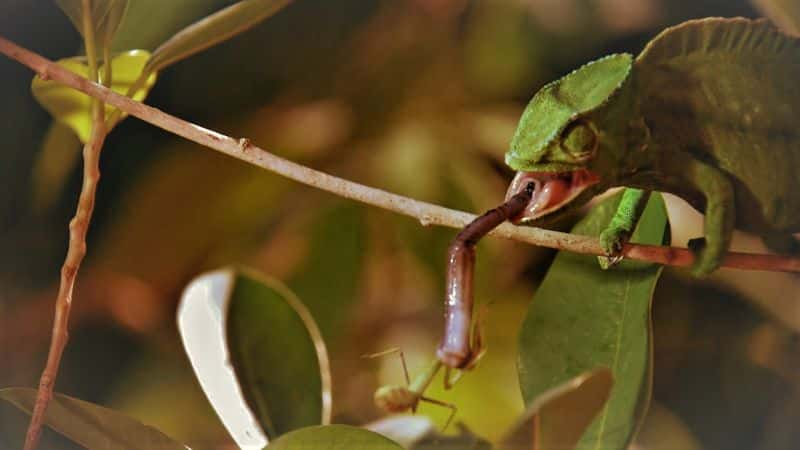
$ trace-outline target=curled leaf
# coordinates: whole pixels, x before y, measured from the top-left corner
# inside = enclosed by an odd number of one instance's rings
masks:
[[[187,354],[203,389],[223,423],[241,448],[260,449],[271,439],[295,429],[330,422],[330,377],[326,350],[319,331],[310,315],[298,298],[279,282],[238,269],[224,269],[199,276],[190,283],[183,295],[178,314],[178,324]]]

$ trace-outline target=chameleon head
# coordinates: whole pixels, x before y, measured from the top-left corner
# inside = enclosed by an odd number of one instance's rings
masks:
[[[517,129],[505,158],[506,164],[518,171],[508,190],[508,199],[531,182],[536,186],[530,202],[522,214],[514,219],[515,223],[534,224],[568,211],[582,204],[611,185],[614,169],[617,165],[618,152],[608,147],[617,145],[613,135],[605,130],[605,121],[597,125],[604,118],[617,116],[607,112],[608,107],[623,89],[630,76],[633,60],[630,54],[616,54],[591,62],[541,89],[524,110]]]

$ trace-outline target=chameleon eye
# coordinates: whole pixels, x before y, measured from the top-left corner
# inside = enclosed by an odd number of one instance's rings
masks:
[[[598,140],[597,135],[592,126],[588,123],[582,120],[576,120],[567,125],[561,135],[560,145],[563,150],[571,157],[577,161],[582,162],[594,156],[598,146]]]

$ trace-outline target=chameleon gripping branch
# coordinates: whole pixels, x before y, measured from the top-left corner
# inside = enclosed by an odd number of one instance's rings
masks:
[[[423,225],[434,225],[461,228],[476,219],[474,215],[415,200],[320,172],[279,157],[253,145],[246,139],[238,140],[183,120],[114,92],[64,69],[54,62],[19,46],[0,36],[0,52],[33,70],[41,77],[53,80],[85,93],[155,126],[204,146],[296,181],[340,196],[415,218]],[[601,256],[605,254],[596,237],[581,236],[535,228],[518,227],[505,223],[488,234],[531,244],[573,252]],[[728,252],[721,266],[742,269],[793,272],[800,272],[800,259],[774,255]],[[631,244],[624,244],[621,254],[626,258],[676,266],[690,266],[695,258],[688,249],[669,247]]]

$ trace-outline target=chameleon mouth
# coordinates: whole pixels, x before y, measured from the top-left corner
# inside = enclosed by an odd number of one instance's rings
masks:
[[[571,202],[583,191],[600,181],[600,177],[585,168],[573,171],[563,172],[517,172],[508,189],[506,196],[506,201],[520,191],[529,183],[534,183],[535,187],[531,199],[526,207],[520,215],[511,220],[516,224],[525,224],[555,212]]]

